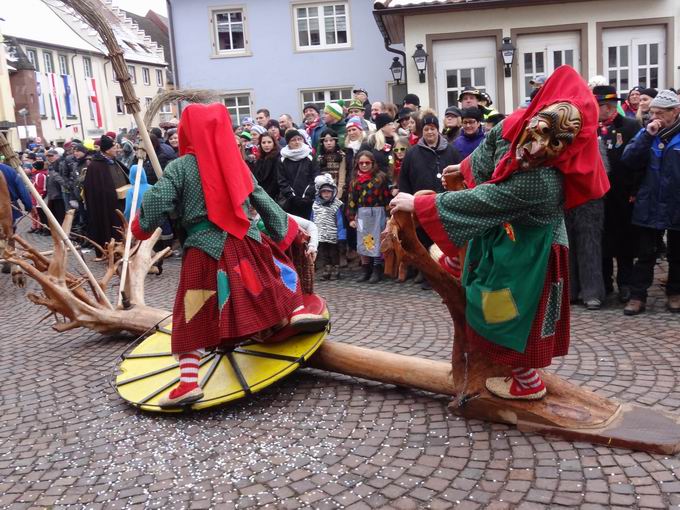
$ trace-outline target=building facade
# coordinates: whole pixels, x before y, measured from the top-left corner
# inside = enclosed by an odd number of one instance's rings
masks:
[[[39,126],[32,124],[23,130],[46,141],[61,143],[69,138],[93,139],[110,130],[115,131],[135,127],[132,117],[126,113],[121,92],[106,52],[96,33],[70,12],[62,8],[58,9],[40,0],[25,0],[21,3],[10,3],[3,12],[2,32],[14,43],[10,48],[16,55],[19,51],[32,66],[35,94],[31,94],[30,77],[24,73],[10,73],[10,83],[14,80],[21,82],[15,88],[24,92],[15,96],[15,112],[21,126],[23,121],[17,112],[25,107],[29,112],[29,118],[35,118],[35,111],[40,121]],[[166,65],[163,51],[132,22],[102,3],[119,43],[123,47],[134,89],[143,109],[159,91],[166,88]],[[22,144],[27,141],[23,135]]]
[[[374,23],[371,2],[363,0],[310,1],[306,0],[259,0],[255,1],[233,0],[168,0],[176,81],[178,88],[192,87],[216,89],[224,92],[225,101],[236,123],[246,116],[254,117],[258,108],[267,107],[275,117],[286,112],[299,121],[304,104],[314,103],[318,105],[339,99],[350,99],[354,88],[365,88],[371,100],[390,100],[392,77],[389,68],[394,55],[385,49],[383,38]]]
[[[586,79],[595,75],[604,75],[623,94],[636,85],[659,88],[675,87],[680,81],[680,55],[676,50],[680,41],[680,28],[676,22],[680,13],[680,3],[676,0],[648,0],[644,2],[629,0],[570,0],[557,2],[552,0],[469,0],[463,3],[456,0],[382,0],[374,2],[374,13],[379,28],[392,43],[403,42],[407,52],[415,50],[417,44],[422,44],[428,56],[424,83],[420,83],[413,60],[408,61],[409,89],[438,111],[455,104],[459,93],[465,86],[474,86],[489,93],[494,99],[496,108],[501,111],[511,111],[526,100],[530,91],[529,81],[538,74],[548,75],[561,64],[573,65]],[[514,46],[514,59],[507,73],[500,51],[504,42]]]

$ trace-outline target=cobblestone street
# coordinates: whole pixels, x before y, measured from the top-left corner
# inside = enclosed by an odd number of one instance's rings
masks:
[[[32,280],[25,291],[12,287],[8,275],[1,275],[0,294],[2,324],[0,328],[0,508],[243,508],[261,506],[272,508],[444,508],[599,509],[664,508],[680,506],[680,459],[549,439],[503,426],[458,418],[447,413],[448,398],[307,369],[302,370],[245,401],[215,409],[177,416],[143,413],[122,402],[110,383],[117,361],[132,337],[111,338],[80,329],[61,334],[51,330],[51,318],[39,323],[46,311],[30,303],[24,294],[39,288]],[[617,302],[596,313],[574,306],[571,353],[550,368],[562,376],[608,397],[666,410],[680,411],[679,371],[680,318],[665,311],[665,297],[657,279],[646,315],[625,318]],[[320,282],[316,290],[328,300],[333,320],[331,340],[439,360],[450,359],[452,329],[447,312],[437,296],[414,285],[387,281],[375,286],[359,285],[349,276],[337,282]],[[166,261],[164,275],[147,277],[147,303],[170,310],[178,276],[179,258]],[[47,247],[47,238],[27,235],[27,239]],[[87,258],[93,268],[101,269],[88,253]]]

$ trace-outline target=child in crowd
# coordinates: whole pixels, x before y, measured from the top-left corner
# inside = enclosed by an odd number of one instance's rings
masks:
[[[312,209],[313,220],[317,227],[319,233],[318,260],[318,267],[323,268],[322,276],[323,280],[335,280],[339,278],[339,261],[340,249],[346,249],[346,233],[342,211],[343,203],[337,198],[338,189],[332,177],[328,172],[315,178],[316,197]]]
[[[390,184],[389,177],[378,168],[375,157],[371,151],[362,151],[357,154],[353,176],[349,189],[348,216],[350,220],[350,226],[357,229],[357,251],[360,255],[363,271],[361,277],[356,281],[362,282],[377,283],[382,279],[383,269],[383,260],[380,250],[380,235],[386,224],[386,209],[392,197],[390,190]]]
[[[42,198],[45,198],[47,194],[47,183],[48,171],[44,161],[35,161],[32,165],[32,173],[31,175],[34,186]],[[32,195],[31,197],[34,207],[30,215],[32,222],[32,227],[29,231],[29,233],[41,233],[49,234],[50,232],[46,225],[48,224],[46,216],[44,212]]]
[[[336,133],[329,129],[325,129],[320,136],[320,150],[317,159],[321,173],[329,173],[341,194],[344,190],[346,183],[346,166],[345,155],[338,145],[338,138]]]

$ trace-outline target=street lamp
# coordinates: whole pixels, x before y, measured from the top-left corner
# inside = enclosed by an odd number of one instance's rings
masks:
[[[505,78],[511,77],[511,67],[513,63],[516,50],[511,41],[511,38],[507,37],[503,39],[503,43],[501,46],[500,51],[503,61],[505,65]]]
[[[423,44],[416,44],[416,50],[413,55],[414,62],[417,69],[419,73],[419,83],[425,83],[425,72],[427,67],[427,63],[428,55],[423,48]]]
[[[399,57],[393,57],[393,61],[389,69],[397,85],[399,85],[400,81],[402,80],[404,67],[401,63]]]

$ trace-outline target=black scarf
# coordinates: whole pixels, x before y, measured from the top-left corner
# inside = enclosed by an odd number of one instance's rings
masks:
[[[665,129],[659,131],[658,135],[662,142],[666,144],[676,135],[680,132],[680,117],[677,118],[674,124]]]

